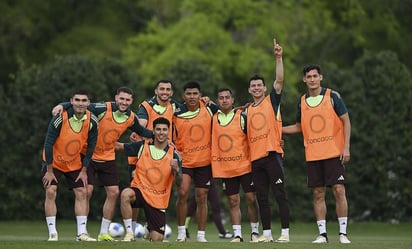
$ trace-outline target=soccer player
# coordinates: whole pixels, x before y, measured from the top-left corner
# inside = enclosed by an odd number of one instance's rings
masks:
[[[207,219],[207,197],[212,175],[210,163],[211,129],[211,122],[212,116],[217,110],[217,106],[209,103],[205,105],[200,99],[201,95],[199,82],[192,81],[185,84],[183,88],[183,98],[186,103],[175,112],[173,119],[174,130],[173,139],[177,149],[181,153],[183,161],[182,172],[183,172],[182,183],[178,191],[178,196],[176,206],[178,226],[177,242],[182,242],[186,241],[185,219],[187,214],[187,204],[192,178],[195,186],[195,195],[197,204],[196,219],[198,224],[197,239],[198,242],[207,242],[205,235],[205,230]]]
[[[154,141],[150,142],[149,140],[129,143],[125,144],[121,143],[116,143],[116,150],[124,151],[126,156],[137,156],[138,159],[133,179],[129,188],[124,189],[121,194],[120,206],[123,219],[126,229],[126,235],[122,241],[135,241],[132,223],[132,207],[140,208],[144,208],[147,221],[150,241],[163,241],[166,224],[166,218],[165,211],[169,204],[172,188],[173,180],[179,185],[181,182],[181,159],[176,149],[171,145],[169,145],[168,136],[170,128],[170,122],[165,118],[160,117],[153,121]]]
[[[226,88],[218,89],[217,101],[219,108],[218,112],[213,116],[212,129],[212,142],[211,161],[213,177],[222,179],[223,189],[229,200],[231,220],[234,233],[234,238],[230,242],[243,242],[241,226],[240,193],[239,195],[240,186],[242,186],[246,198],[248,214],[251,226],[251,241],[256,241],[258,238],[258,209],[252,177],[252,170],[247,139],[246,124],[246,115],[239,109],[233,109],[234,98],[230,89]]]
[[[42,182],[45,189],[45,201],[44,205],[46,220],[49,232],[49,237],[48,241],[58,241],[58,233],[56,227],[56,220],[57,208],[56,203],[58,180],[64,174],[68,187],[73,190],[75,196],[74,211],[77,222],[77,241],[97,241],[88,235],[87,228],[87,218],[89,210],[87,192],[87,173],[91,159],[97,140],[97,131],[98,127],[97,118],[86,109],[90,102],[88,93],[82,90],[74,92],[70,100],[71,107],[51,119],[45,140],[43,152]],[[86,146],[86,152],[82,160],[81,156],[81,150]]]
[[[344,164],[350,161],[350,141],[351,125],[349,115],[346,106],[339,93],[335,91],[321,86],[321,82],[323,79],[319,65],[306,65],[303,70],[303,81],[307,87],[307,93],[302,96],[298,106],[297,119],[296,124],[283,127],[284,134],[303,133],[305,152],[307,167],[307,177],[308,187],[312,189],[313,197],[313,206],[319,232],[319,236],[312,243],[328,243],[326,227],[326,212],[327,212],[325,200],[326,187],[331,187],[334,195],[339,226],[339,239],[340,243],[345,244],[352,243],[347,237],[347,232],[348,208],[345,188],[346,180]]]
[[[174,100],[172,99],[173,93],[173,85],[172,81],[166,79],[162,79],[157,82],[154,90],[154,94],[151,98],[147,99],[140,103],[137,114],[139,122],[142,126],[152,130],[153,121],[159,117],[163,117],[167,119],[172,123],[173,114],[179,104]],[[133,172],[136,166],[137,157],[128,157],[129,167],[129,171],[131,179],[133,178]],[[133,207],[133,217],[132,222],[134,228],[138,219],[139,210]],[[140,136],[134,132],[132,132],[129,138],[133,141],[137,141],[142,140]],[[168,138],[172,141],[172,133],[170,130]]]
[[[136,115],[129,109],[133,101],[133,90],[127,87],[120,87],[115,96],[115,102],[99,102],[90,104],[88,109],[98,117],[99,123],[99,129],[96,147],[93,154],[92,159],[88,173],[89,180],[88,189],[90,199],[94,188],[96,173],[100,183],[105,187],[106,197],[103,207],[103,215],[99,234],[98,241],[115,241],[108,232],[109,226],[114,216],[118,197],[120,192],[119,187],[120,182],[118,169],[115,158],[115,143],[125,131],[129,129],[136,132],[144,137],[153,138],[153,132],[141,126]],[[53,113],[59,112],[61,108],[66,108],[71,105],[68,103],[63,103],[53,108]]]
[[[252,172],[263,230],[263,233],[256,242],[272,242],[273,240],[271,229],[271,216],[269,196],[269,189],[271,188],[275,196],[279,209],[281,225],[281,236],[274,242],[285,243],[290,242],[289,235],[289,223],[290,215],[287,196],[285,188],[285,180],[282,161],[283,151],[281,144],[282,123],[280,109],[281,92],[283,87],[283,73],[282,47],[274,40],[273,44],[276,61],[276,77],[270,95],[265,96],[266,88],[265,82],[263,77],[256,75],[249,80],[249,86],[248,90],[253,98],[253,103],[247,107],[247,131],[252,167]]]

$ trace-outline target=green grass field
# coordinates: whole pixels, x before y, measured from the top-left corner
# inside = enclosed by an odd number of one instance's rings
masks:
[[[241,243],[229,243],[230,240],[220,239],[214,225],[210,223],[208,224],[206,234],[209,243],[196,243],[194,239],[196,232],[196,225],[192,224],[190,230],[192,236],[187,243],[178,243],[174,242],[176,235],[176,224],[170,224],[173,230],[173,233],[169,243],[152,243],[139,239],[135,242],[75,242],[75,234],[76,230],[75,221],[58,221],[57,226],[59,233],[59,242],[46,242],[48,236],[47,229],[44,221],[32,222],[0,222],[0,249],[12,249],[28,248],[35,249],[83,248],[87,245],[87,249],[104,248],[109,245],[117,249],[128,248],[146,248],[191,249],[195,246],[203,249],[216,248],[222,249],[249,248],[253,245],[253,248],[290,249],[305,248],[303,249],[320,248],[393,249],[412,249],[412,224],[365,223],[351,223],[348,228],[349,237],[353,244],[343,245],[339,244],[337,233],[337,223],[331,222],[328,223],[328,229],[329,243],[318,245],[311,244],[311,240],[315,238],[317,234],[317,229],[315,224],[303,223],[292,223],[290,232],[291,242],[287,244],[268,243],[252,244],[247,242]],[[99,229],[99,223],[95,222],[89,222],[88,229],[91,235],[96,237]],[[248,241],[250,230],[250,226],[246,223],[242,226],[245,241]],[[279,235],[279,231],[278,224],[273,224],[272,228],[272,232],[275,237]]]

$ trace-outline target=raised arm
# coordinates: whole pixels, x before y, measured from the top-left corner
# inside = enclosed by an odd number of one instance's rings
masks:
[[[284,73],[283,64],[283,57],[282,59],[283,50],[281,46],[276,42],[276,39],[273,39],[274,53],[276,60],[276,78],[273,84],[273,88],[274,88],[277,94],[280,94],[283,88]]]

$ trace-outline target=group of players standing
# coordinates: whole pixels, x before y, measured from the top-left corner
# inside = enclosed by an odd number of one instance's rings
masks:
[[[134,241],[133,209],[144,208],[150,241],[163,241],[166,222],[166,212],[172,192],[173,181],[177,186],[176,216],[178,225],[177,242],[183,242],[187,240],[185,222],[192,182],[195,187],[197,232],[196,241],[207,242],[205,231],[207,219],[207,195],[213,178],[221,179],[223,191],[228,196],[233,235],[232,242],[243,242],[240,206],[240,185],[244,191],[251,228],[251,242],[289,242],[289,206],[286,192],[283,165],[282,131],[288,134],[302,132],[306,142],[310,137],[314,142],[319,134],[335,138],[328,141],[326,147],[320,143],[305,143],[308,166],[308,186],[314,190],[314,208],[320,234],[314,243],[327,243],[324,198],[325,186],[332,186],[337,204],[337,213],[340,224],[340,243],[350,243],[346,236],[347,208],[344,184],[345,180],[343,163],[348,162],[350,125],[346,108],[338,94],[320,86],[322,78],[319,67],[313,65],[304,68],[304,81],[308,87],[307,98],[319,96],[323,107],[319,110],[303,99],[300,106],[301,118],[294,126],[283,127],[280,112],[280,103],[283,84],[283,72],[282,47],[274,40],[273,49],[276,60],[276,78],[269,96],[265,95],[267,89],[263,77],[256,75],[249,80],[248,90],[254,101],[248,105],[240,108],[233,108],[234,98],[231,89],[223,88],[218,91],[216,104],[207,97],[202,98],[200,84],[193,80],[183,86],[183,105],[172,100],[173,86],[171,81],[162,80],[157,83],[154,96],[140,104],[137,115],[130,110],[133,99],[133,91],[126,87],[119,88],[115,97],[115,102],[90,103],[87,92],[75,92],[69,103],[63,103],[55,107],[45,140],[42,182],[46,191],[45,212],[49,233],[49,241],[57,241],[56,217],[57,211],[56,202],[58,177],[65,175],[68,185],[74,191],[78,241],[96,241],[87,232],[87,218],[91,194],[92,196],[95,173],[106,190],[106,197],[98,241],[113,241],[107,230],[114,216],[118,197],[120,194],[120,207],[126,230],[124,241]],[[118,171],[115,159],[115,151],[123,151],[127,157],[136,157],[128,163],[135,165],[130,186],[120,192]],[[274,193],[279,209],[281,232],[277,239],[273,240],[271,228],[270,191]],[[118,139],[128,128],[144,139],[129,143],[119,143]],[[336,105],[341,109],[334,119],[322,119],[322,129],[318,130],[310,117],[326,115],[333,116]],[[259,215],[263,231],[259,237]],[[324,114],[325,106],[331,106],[328,112]],[[305,128],[309,119],[309,128]]]

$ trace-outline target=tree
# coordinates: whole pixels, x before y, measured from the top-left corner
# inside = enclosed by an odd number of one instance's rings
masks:
[[[60,102],[68,101],[74,89],[85,89],[91,92],[94,100],[113,100],[116,88],[127,83],[136,91],[140,89],[137,82],[127,71],[124,66],[112,60],[99,63],[94,62],[86,57],[73,55],[73,56],[58,57],[54,62],[43,66],[34,65],[28,68],[23,68],[17,73],[15,81],[8,91],[0,95],[8,107],[3,109],[1,114],[2,132],[0,136],[6,138],[2,141],[7,141],[7,146],[3,146],[0,157],[0,164],[8,167],[1,167],[0,183],[0,190],[3,194],[3,198],[10,201],[0,203],[0,219],[39,219],[43,213],[44,190],[41,185],[41,154],[45,135],[51,116],[51,108]],[[58,197],[59,216],[66,218],[72,218],[73,207],[72,193],[67,193],[67,189],[63,187]],[[102,201],[95,200],[91,205],[91,216],[96,216],[94,212],[100,213]],[[32,207],[27,209],[28,202]],[[25,127],[19,130],[15,127]]]
[[[383,51],[378,53],[367,52],[355,62],[353,70],[349,71],[343,71],[335,67],[326,75],[331,75],[330,80],[323,80],[334,84],[343,96],[350,112],[352,126],[351,153],[351,160],[347,166],[350,182],[348,192],[351,215],[356,219],[378,220],[382,221],[408,219],[412,218],[412,183],[408,180],[412,174],[409,157],[412,150],[412,128],[411,124],[412,118],[412,103],[408,100],[412,98],[412,87],[411,73],[405,65],[400,62],[398,57],[393,51]]]

